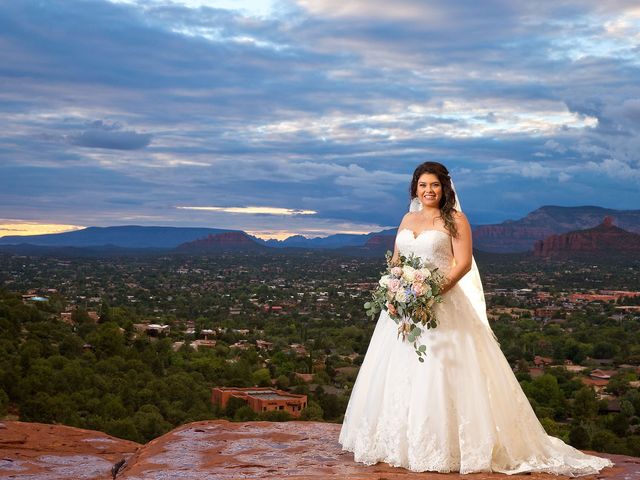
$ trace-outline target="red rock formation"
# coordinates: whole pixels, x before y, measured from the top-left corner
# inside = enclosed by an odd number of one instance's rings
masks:
[[[380,250],[392,250],[393,252],[395,241],[395,235],[372,235],[367,241],[364,246],[364,248]]]
[[[224,250],[258,250],[266,248],[256,242],[248,235],[244,232],[225,232],[217,234],[211,234],[204,238],[182,244],[175,249],[182,252],[200,252]]]
[[[191,423],[177,428],[139,448],[137,444],[113,438],[101,433],[67,427],[6,421],[6,428],[0,430],[0,475],[13,478],[74,479],[110,479],[112,464],[123,458],[128,458],[127,463],[116,475],[118,480],[147,480],[164,479],[201,480],[206,479],[227,480],[243,478],[308,480],[341,479],[435,480],[458,479],[459,474],[415,473],[383,463],[370,466],[354,462],[352,453],[342,450],[338,440],[340,424],[298,421],[282,422],[251,422],[237,423],[224,420],[214,420]],[[612,459],[617,466],[604,469],[596,478],[604,480],[624,480],[640,478],[640,459],[610,454],[597,454]],[[534,473],[508,476],[508,480],[559,480],[555,475]],[[489,473],[468,474],[469,480],[505,480],[506,475]]]
[[[605,216],[610,216],[615,219],[617,225],[631,232],[640,233],[640,210],[617,210],[591,206],[566,207],[552,206],[543,206],[531,212],[524,217],[517,220],[507,220],[499,224],[473,226],[473,238],[474,248],[487,252],[501,253],[530,251],[535,241],[540,240],[551,235],[560,235],[568,232],[592,228]]]
[[[574,231],[559,235],[552,235],[542,240],[535,242],[533,250],[534,255],[544,257],[568,256],[579,253],[585,253],[635,255],[640,254],[640,234],[629,232],[613,225],[613,217],[607,216],[599,226],[590,229]]]
[[[130,458],[142,445],[113,437],[100,432],[58,425],[7,421],[0,424],[0,477],[18,479],[23,478],[33,479],[40,478],[49,480],[66,479],[110,479],[112,466],[121,460]]]

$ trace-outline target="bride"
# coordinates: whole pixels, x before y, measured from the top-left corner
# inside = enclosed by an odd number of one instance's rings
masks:
[[[585,454],[546,433],[536,416],[501,350],[488,322],[482,286],[472,251],[471,227],[461,208],[446,167],[436,162],[425,162],[415,169],[410,187],[411,207],[399,226],[392,261],[397,261],[400,255],[414,253],[434,263],[446,277],[442,302],[434,305],[439,327],[425,332],[419,342],[428,348],[424,363],[419,362],[411,344],[396,338],[397,326],[385,310],[381,312],[351,394],[339,436],[342,450],[353,452],[355,461],[370,465],[383,462],[417,472],[499,472],[510,474],[525,472],[546,472],[571,476],[593,474],[613,464],[609,459]]]

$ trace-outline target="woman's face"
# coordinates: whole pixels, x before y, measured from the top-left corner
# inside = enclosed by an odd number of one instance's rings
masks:
[[[440,203],[443,193],[442,185],[437,176],[437,175],[429,173],[424,173],[419,177],[416,190],[416,194],[422,203],[424,207],[439,208]]]

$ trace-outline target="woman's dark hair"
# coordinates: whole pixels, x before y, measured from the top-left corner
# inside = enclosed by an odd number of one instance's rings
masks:
[[[456,197],[451,185],[451,180],[447,168],[443,165],[437,162],[424,162],[417,167],[414,171],[410,187],[410,199],[412,200],[417,197],[417,191],[418,181],[421,175],[427,173],[436,175],[442,186],[443,194],[439,206],[442,218],[446,228],[453,237],[458,237],[457,229],[453,214],[456,211],[454,207],[456,201]]]

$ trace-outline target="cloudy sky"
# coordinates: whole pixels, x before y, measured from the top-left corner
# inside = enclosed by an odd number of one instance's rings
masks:
[[[426,0],[250,0],[0,0],[0,235],[67,229],[75,226],[136,224],[238,228],[266,238],[291,235],[322,236],[339,232],[368,232],[397,225],[407,207],[409,178],[416,165],[425,160],[441,161],[451,170],[464,210],[473,225],[519,218],[542,205],[595,205],[623,210],[640,206],[640,7],[637,1]]]

